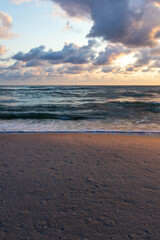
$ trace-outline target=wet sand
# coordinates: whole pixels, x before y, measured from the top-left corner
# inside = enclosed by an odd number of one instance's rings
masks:
[[[128,136],[121,136],[97,134],[66,134],[38,134],[4,135],[0,135],[0,240],[87,240],[114,240],[137,239],[160,240],[160,138]]]

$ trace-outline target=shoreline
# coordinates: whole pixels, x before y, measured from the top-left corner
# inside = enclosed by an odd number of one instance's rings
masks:
[[[67,240],[95,240],[104,239],[108,240],[113,239],[117,240],[130,239],[136,240],[155,239],[160,239],[160,233],[159,229],[160,221],[159,217],[160,207],[159,203],[160,195],[160,152],[159,148],[160,144],[160,138],[155,137],[137,136],[111,135],[103,134],[59,133],[51,134],[34,134],[0,135],[0,199],[1,203],[0,208],[0,236],[5,240],[29,239],[40,240],[56,240],[60,239]]]
[[[90,130],[78,131],[74,131],[68,130],[70,131],[9,131],[1,132],[0,130],[0,136],[3,135],[25,135],[44,134],[93,134],[98,135],[123,136],[132,136],[153,137],[160,137],[160,132],[155,131],[148,131],[150,132],[144,131],[115,131],[97,130]]]

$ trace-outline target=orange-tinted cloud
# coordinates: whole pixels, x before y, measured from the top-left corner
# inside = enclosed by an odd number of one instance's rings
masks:
[[[6,47],[1,45],[0,46],[0,55],[3,55],[6,51]]]
[[[12,20],[11,16],[10,16],[7,14],[1,11],[0,12],[0,39],[8,39],[12,38],[16,36],[16,34],[12,33],[11,30],[12,24]]]
[[[11,2],[16,4],[20,4],[24,2],[29,2],[33,0],[11,0]]]

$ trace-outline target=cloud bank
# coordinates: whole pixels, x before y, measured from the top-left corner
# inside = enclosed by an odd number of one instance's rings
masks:
[[[19,52],[15,55],[13,57],[14,60],[21,61],[26,63],[26,67],[29,63],[30,67],[33,64],[42,62],[46,61],[52,64],[70,63],[73,64],[84,64],[90,62],[91,60],[94,56],[94,53],[93,46],[97,43],[93,40],[89,40],[87,45],[80,47],[73,43],[67,44],[64,46],[62,50],[58,51],[48,50],[50,51],[45,51],[45,47],[43,46],[31,49],[28,53]]]
[[[94,40],[89,40],[88,44],[80,47],[74,44],[75,43],[65,44],[61,51],[55,51],[51,49],[47,51],[45,50],[45,46],[41,46],[31,49],[28,53],[19,52],[12,57],[12,61],[13,60],[17,61],[8,68],[14,70],[24,68],[31,68],[42,67],[62,65],[59,69],[59,73],[77,74],[81,72],[82,70],[89,71],[102,68],[102,72],[106,73],[117,68],[120,63],[115,62],[118,60],[119,61],[122,57],[122,65],[120,66],[127,66],[124,70],[128,71],[133,72],[133,70],[137,71],[141,71],[144,67],[148,67],[150,70],[154,65],[154,68],[159,68],[160,54],[160,47],[150,48],[142,48],[138,50],[136,49],[130,49],[121,44],[117,43],[108,43],[105,49],[101,51],[96,50],[98,43]],[[132,56],[133,60],[127,59],[123,59],[123,58],[127,56],[130,58]]]
[[[66,79],[76,75],[82,79],[84,75],[86,79],[96,78],[103,76],[110,76],[115,75],[123,77],[134,76],[145,74],[149,77],[153,74],[157,77],[160,71],[160,10],[160,0],[70,0],[48,0],[59,6],[68,16],[85,20],[90,19],[93,24],[88,35],[89,40],[87,45],[79,46],[73,43],[65,44],[61,50],[55,51],[52,49],[46,50],[45,46],[36,47],[25,53],[20,51],[10,58],[16,61],[9,66],[2,66],[0,70],[0,78],[13,79],[58,79],[64,76]],[[12,19],[6,14],[0,11],[0,22],[4,29],[0,28],[0,38],[8,39],[13,36],[11,32]],[[104,50],[99,50],[96,38],[100,38],[106,46]],[[63,31],[74,30],[69,21]],[[31,0],[11,0],[17,4],[24,2],[28,2]],[[0,55],[4,54],[6,50],[5,47],[0,45]],[[133,61],[125,59],[124,57],[133,57]]]

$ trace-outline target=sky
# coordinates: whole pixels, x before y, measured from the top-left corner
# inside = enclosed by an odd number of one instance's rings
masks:
[[[160,85],[160,0],[54,0],[1,0],[0,7],[0,84],[5,85],[110,85]]]

